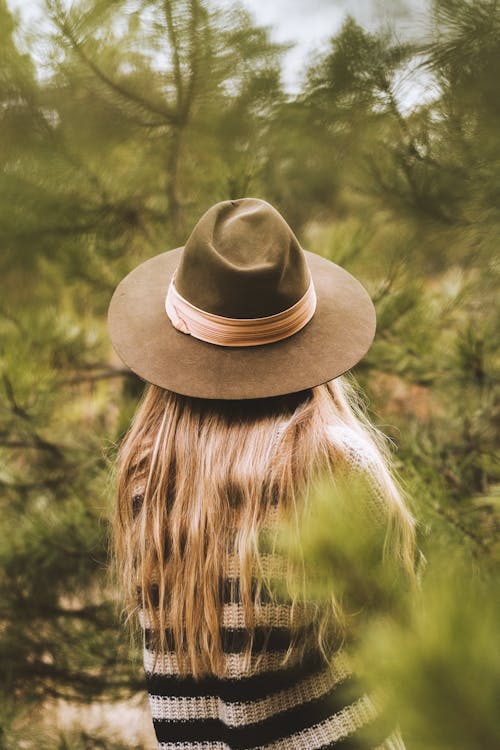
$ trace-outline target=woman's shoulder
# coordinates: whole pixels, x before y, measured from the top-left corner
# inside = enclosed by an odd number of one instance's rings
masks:
[[[342,458],[348,473],[366,481],[363,487],[365,491],[362,496],[373,520],[383,524],[387,522],[388,504],[387,492],[390,485],[388,481],[388,472],[383,455],[381,455],[375,443],[371,441],[369,437],[352,427],[342,424],[328,425],[328,434]]]
[[[376,447],[370,439],[361,432],[348,425],[339,423],[340,424],[329,424],[326,429],[329,438],[338,448],[349,465],[360,470],[364,469],[369,470],[380,464],[380,456]]]

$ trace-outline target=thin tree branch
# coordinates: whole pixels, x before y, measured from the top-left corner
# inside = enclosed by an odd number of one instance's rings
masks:
[[[462,524],[450,511],[437,504],[434,506],[438,515],[445,519],[448,523],[473,542],[481,549],[483,553],[489,553],[489,548],[482,538],[476,535]]]
[[[62,452],[63,446],[56,446],[53,444],[43,443],[38,443],[34,444],[26,441],[16,440],[0,440],[0,447],[17,449],[28,450],[35,450],[48,451],[54,453],[54,448]]]
[[[177,33],[173,19],[172,10],[172,0],[164,0],[164,8],[169,41],[172,52],[172,62],[174,74],[174,78],[176,87],[176,98],[178,111],[182,111],[184,98],[183,93],[183,80],[180,62],[179,45]]]
[[[124,368],[120,369],[116,369],[111,369],[103,372],[85,375],[80,375],[60,381],[60,385],[72,385],[95,382],[108,379],[131,376],[131,371]]]
[[[136,92],[132,91],[108,76],[85,52],[82,45],[73,33],[65,17],[58,12],[51,14],[54,22],[64,36],[70,43],[73,49],[80,58],[99,80],[121,97],[137,104],[150,113],[160,116],[168,123],[172,125],[176,124],[178,120],[177,113],[172,110],[168,107],[160,107]]]
[[[191,0],[190,5],[191,12],[190,25],[190,37],[189,41],[190,51],[190,74],[188,84],[188,89],[186,97],[182,107],[182,113],[183,121],[187,122],[193,102],[199,73],[199,59],[198,36],[198,30],[200,9],[198,0]]]
[[[5,372],[2,376],[6,394],[11,407],[11,411],[15,416],[19,416],[24,421],[29,423],[33,422],[30,414],[22,407],[18,404],[15,395],[13,386],[10,379]],[[36,430],[32,430],[32,438],[34,442],[40,449],[48,451],[58,458],[63,459],[64,455],[60,448],[55,444],[48,441],[39,435]]]

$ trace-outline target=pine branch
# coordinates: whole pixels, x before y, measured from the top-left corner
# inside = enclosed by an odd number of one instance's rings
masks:
[[[80,620],[100,625],[102,626],[103,622],[103,614],[105,622],[109,622],[110,615],[108,603],[83,606],[73,609],[63,607],[53,606],[43,603],[37,603],[36,608],[29,600],[26,604],[29,611],[31,611],[31,620],[33,617],[66,618],[76,620]]]
[[[10,379],[6,373],[2,374],[2,378],[8,402],[10,403],[10,409],[13,414],[20,417],[26,421],[31,421],[31,417],[25,409],[18,404],[15,396],[14,389],[12,383]]]
[[[19,416],[23,421],[32,423],[32,417],[26,410],[17,403],[12,382],[5,372],[2,377],[4,384],[5,390],[10,406],[11,411],[15,416]],[[31,435],[35,445],[39,448],[50,452],[59,459],[64,459],[64,454],[59,446],[45,439],[33,428]]]
[[[165,0],[164,5],[165,16],[169,41],[172,52],[172,62],[174,74],[174,79],[176,87],[176,97],[178,110],[181,111],[183,107],[183,81],[180,62],[179,46],[176,27],[173,20],[172,9],[172,0]]]
[[[33,660],[28,664],[26,677],[30,682],[38,680],[43,683],[43,688],[44,695],[56,698],[64,698],[85,703],[89,703],[85,695],[92,694],[92,700],[97,700],[106,691],[122,689],[132,692],[140,690],[143,685],[143,679],[133,680],[126,673],[123,678],[109,677],[110,673],[103,664],[102,673],[93,674],[82,671],[76,671],[38,660]],[[19,672],[15,675],[20,682],[24,684],[24,675]],[[110,664],[116,667],[116,658]]]
[[[463,524],[460,521],[450,510],[444,508],[440,505],[436,503],[434,506],[436,513],[444,519],[464,536],[470,539],[482,552],[486,554],[489,552],[489,548],[482,538],[475,534]]]
[[[84,383],[88,383],[115,378],[127,377],[131,375],[131,371],[124,368],[110,368],[110,369],[102,372],[84,375],[78,375],[74,377],[60,381],[60,385],[76,385]]]
[[[4,440],[0,439],[0,447],[25,450],[35,450],[46,451],[54,453],[54,447],[61,451],[63,450],[63,446],[56,446],[52,443],[43,442],[35,444],[27,441],[15,440]]]
[[[17,490],[23,492],[32,490],[47,489],[52,490],[57,488],[67,480],[66,475],[52,479],[47,479],[35,482],[8,482],[0,479],[0,487],[6,489]]]
[[[190,30],[190,75],[188,85],[188,90],[186,98],[183,104],[182,112],[184,121],[187,121],[192,105],[199,74],[199,64],[198,35],[199,16],[200,10],[198,0],[191,0],[190,7],[191,7]]]
[[[60,8],[56,8],[51,14],[52,19],[57,27],[70,44],[72,48],[81,60],[92,72],[100,81],[122,98],[134,103],[138,105],[149,113],[159,116],[167,123],[171,125],[177,125],[179,118],[177,112],[166,106],[161,107],[138,93],[133,91],[114,80],[87,55],[82,45],[73,32],[67,20],[67,15]]]

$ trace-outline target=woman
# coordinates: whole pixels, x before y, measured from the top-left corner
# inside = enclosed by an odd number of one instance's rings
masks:
[[[132,271],[115,289],[108,316],[111,340],[123,361],[149,385],[119,451],[117,500],[114,521],[114,557],[129,618],[137,614],[144,633],[144,667],[155,733],[161,750],[193,750],[366,748],[363,736],[369,727],[372,747],[388,750],[405,748],[398,731],[389,731],[373,699],[359,688],[342,645],[347,619],[335,595],[322,604],[307,598],[306,565],[277,551],[278,530],[287,522],[300,539],[301,518],[315,484],[326,476],[334,485],[340,477],[364,475],[369,478],[366,512],[391,538],[391,550],[410,583],[414,579],[415,524],[393,470],[385,436],[368,421],[348,372],[368,351],[375,333],[375,309],[364,287],[342,267],[303,249],[283,217],[265,200],[246,198],[215,203],[199,220],[184,246],[155,256]]]

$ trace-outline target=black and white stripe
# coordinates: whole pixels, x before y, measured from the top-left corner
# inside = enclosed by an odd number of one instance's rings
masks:
[[[283,663],[291,642],[290,604],[272,602],[263,590],[260,603],[255,609],[256,623],[250,663],[246,663],[243,654],[249,638],[238,586],[239,565],[237,558],[230,558],[223,586],[221,637],[225,661],[225,677],[212,675],[199,679],[181,673],[175,652],[173,635],[168,617],[166,623],[167,652],[156,661],[150,624],[141,611],[140,619],[145,635],[144,668],[152,720],[160,750],[405,750],[404,742],[388,721],[375,696],[366,694],[352,670],[348,656],[343,650],[337,651],[328,666],[313,641],[307,640],[314,608],[300,610],[298,623],[309,646],[302,657],[295,652]],[[370,454],[365,459],[359,439],[339,430],[335,436],[349,448],[351,462],[358,466],[370,465]],[[285,571],[285,560],[266,554],[262,561],[267,576],[282,576]],[[363,729],[372,729],[370,746],[363,738]]]
[[[359,731],[368,724],[376,725],[379,716],[374,699],[363,692],[353,672],[346,652],[338,651],[328,666],[317,648],[311,645],[301,660],[294,652],[284,667],[283,660],[290,644],[291,634],[286,624],[281,623],[280,618],[285,618],[285,610],[280,608],[279,617],[269,608],[263,610],[275,624],[261,622],[255,629],[250,665],[245,663],[243,651],[248,642],[249,632],[240,622],[240,613],[234,618],[235,603],[228,603],[221,634],[225,660],[225,678],[210,676],[198,680],[180,673],[171,631],[166,630],[168,651],[154,663],[156,654],[151,647],[151,631],[145,626],[144,666],[151,714],[159,749],[164,750],[191,750],[213,748],[228,750],[290,750],[297,748],[316,750],[332,747],[359,750],[366,748],[359,739]],[[383,722],[377,750],[405,750],[396,734],[389,743],[390,729]],[[308,625],[304,624],[304,638],[308,633]],[[143,625],[149,624],[143,616]]]

